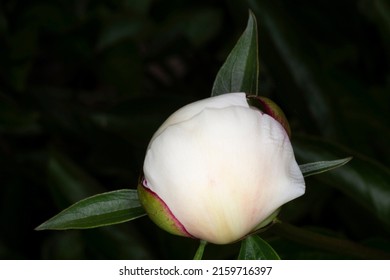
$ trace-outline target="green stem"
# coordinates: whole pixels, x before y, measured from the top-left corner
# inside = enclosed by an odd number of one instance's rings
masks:
[[[196,260],[200,260],[202,259],[205,247],[207,245],[207,241],[201,240],[200,239],[200,244],[197,250],[193,259]]]
[[[277,220],[274,224],[270,229],[270,230],[279,235],[287,239],[306,245],[316,248],[336,253],[343,255],[347,255],[355,257],[361,259],[390,259],[390,254],[376,249],[364,246],[348,240],[345,240],[332,237],[326,236],[300,228],[284,222]]]

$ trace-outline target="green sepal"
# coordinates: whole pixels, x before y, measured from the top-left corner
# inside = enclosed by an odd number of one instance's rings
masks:
[[[172,234],[187,237],[191,237],[182,224],[176,218],[162,199],[155,193],[143,185],[142,180],[139,183],[137,188],[140,202],[143,206],[150,219],[158,226],[164,230]]]

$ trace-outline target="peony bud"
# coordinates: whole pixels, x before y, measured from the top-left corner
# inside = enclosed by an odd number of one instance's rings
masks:
[[[144,164],[144,178],[138,186],[140,200],[151,219],[162,228],[174,234],[202,239],[215,244],[222,244],[234,242],[255,230],[285,203],[304,194],[305,186],[303,176],[296,161],[287,132],[277,120],[255,108],[248,105],[245,93],[230,93],[198,101],[183,107],[170,116],[154,134],[148,146]]]

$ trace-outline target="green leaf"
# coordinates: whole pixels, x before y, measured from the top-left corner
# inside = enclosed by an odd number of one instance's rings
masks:
[[[353,157],[348,157],[346,158],[337,160],[327,161],[322,161],[309,163],[300,165],[301,172],[303,173],[304,177],[312,176],[313,175],[322,173],[342,166],[349,162],[352,158]]]
[[[273,248],[265,241],[256,235],[251,235],[253,236],[249,236],[241,242],[241,246],[239,254],[238,259],[243,260],[280,260],[280,258]]]
[[[295,154],[298,160],[307,162],[330,158],[339,158],[347,155],[352,155],[354,159],[347,165],[325,175],[316,176],[316,179],[339,190],[363,206],[370,211],[386,225],[390,230],[390,170],[384,166],[373,160],[363,156],[342,146],[336,145],[318,138],[310,137],[299,137],[295,136],[293,140],[293,145]]]
[[[258,91],[258,74],[259,70],[258,51],[257,24],[254,15],[250,10],[248,22],[246,29],[227,58],[217,75],[213,86],[211,96],[215,96],[227,93],[236,92],[244,92],[248,94],[253,94],[257,95]]]
[[[124,189],[104,193],[89,197],[78,202],[72,205],[36,228],[36,230],[49,230],[85,229],[116,224],[136,219],[146,214],[138,199],[137,190]]]

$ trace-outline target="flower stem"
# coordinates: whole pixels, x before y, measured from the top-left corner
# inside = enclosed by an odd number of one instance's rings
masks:
[[[390,254],[373,248],[361,245],[357,243],[351,241],[327,236],[317,233],[306,230],[281,221],[276,219],[274,225],[269,229],[280,236],[293,241],[299,243],[313,247],[331,252],[337,253],[343,255],[347,255],[352,256],[356,258],[363,259],[390,259]]]
[[[197,250],[193,259],[196,260],[200,260],[202,259],[205,247],[207,245],[207,241],[201,240],[200,239],[200,244]]]

